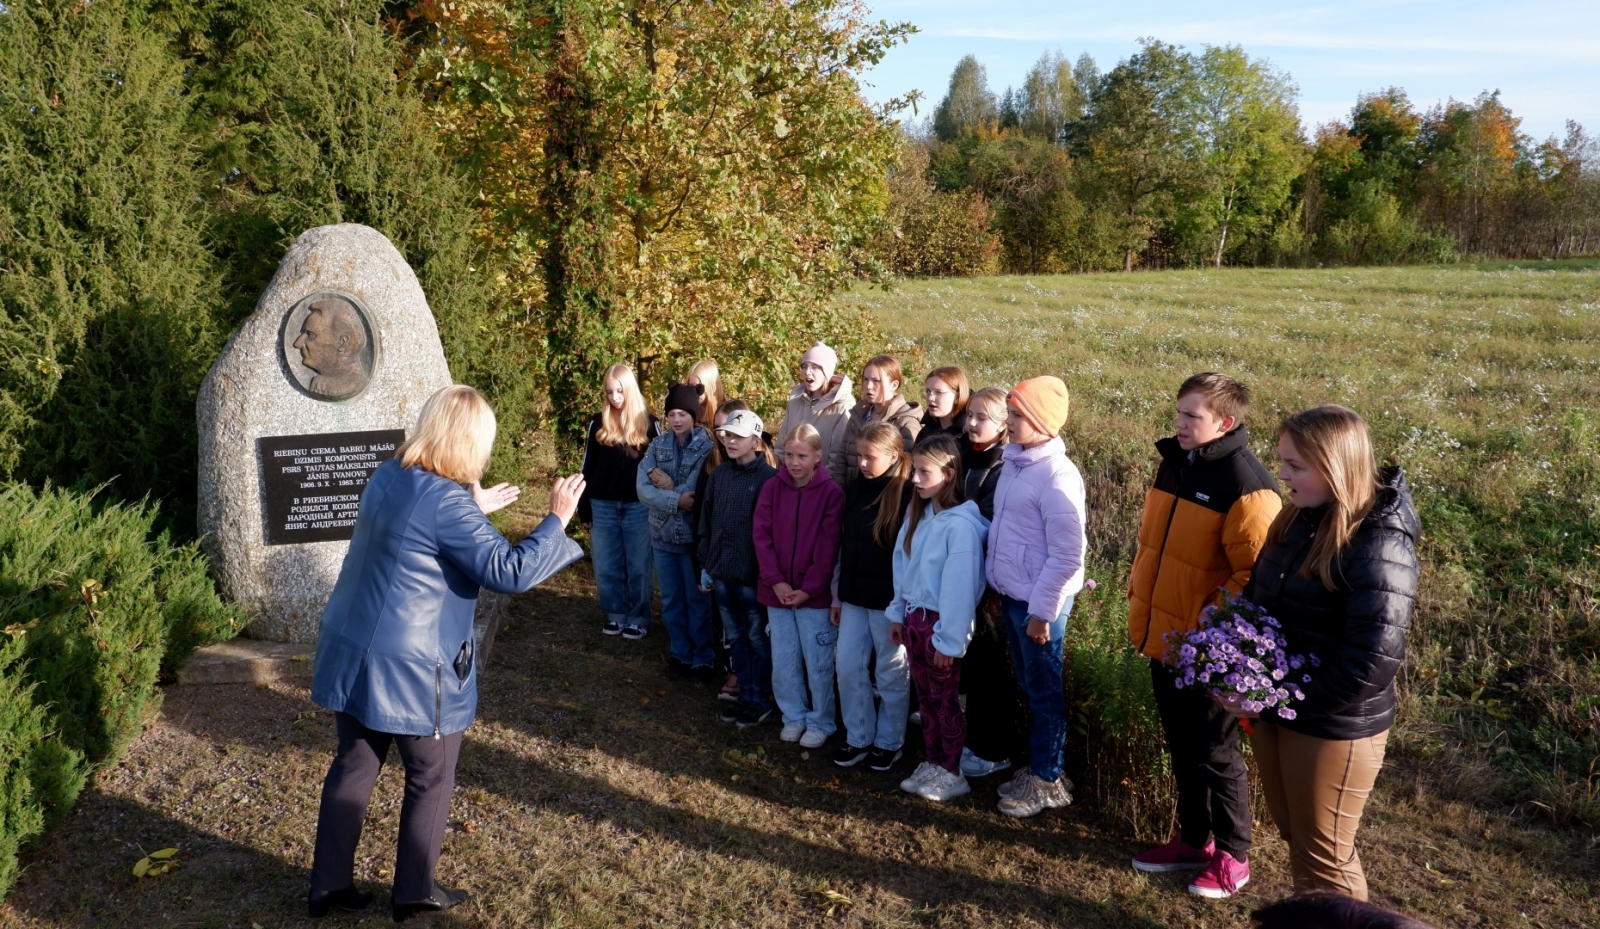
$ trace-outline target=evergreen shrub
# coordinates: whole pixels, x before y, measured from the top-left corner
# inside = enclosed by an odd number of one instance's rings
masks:
[[[196,647],[232,637],[243,625],[239,612],[218,598],[195,545],[174,546],[164,533],[150,541],[158,510],[147,504],[102,503],[90,495],[13,484],[0,487],[0,637],[0,896],[15,878],[17,853],[63,817],[94,770],[115,763],[140,729],[163,668],[169,672]]]

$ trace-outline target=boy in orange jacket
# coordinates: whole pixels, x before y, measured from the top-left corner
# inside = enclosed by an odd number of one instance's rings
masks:
[[[1150,659],[1153,687],[1178,790],[1178,834],[1168,844],[1135,856],[1132,866],[1144,872],[1200,871],[1188,890],[1204,897],[1225,898],[1248,881],[1251,820],[1247,775],[1236,721],[1205,690],[1178,688],[1166,660],[1169,633],[1178,636],[1197,628],[1202,609],[1217,602],[1223,588],[1237,596],[1244,586],[1282,503],[1274,479],[1248,447],[1248,436],[1242,422],[1249,400],[1248,389],[1228,375],[1209,372],[1190,376],[1177,391],[1176,434],[1155,443],[1162,460],[1145,503],[1129,590],[1129,630],[1132,643]]]

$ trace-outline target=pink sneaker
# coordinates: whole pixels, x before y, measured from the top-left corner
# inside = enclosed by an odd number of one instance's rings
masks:
[[[1208,842],[1203,848],[1197,849],[1184,843],[1180,838],[1174,837],[1168,844],[1141,853],[1132,859],[1132,865],[1137,870],[1150,873],[1164,873],[1185,870],[1199,870],[1210,864],[1215,855],[1215,842]]]
[[[1248,862],[1240,862],[1224,851],[1217,851],[1210,863],[1205,869],[1188,887],[1189,892],[1204,897],[1214,899],[1225,899],[1249,882],[1249,869]]]

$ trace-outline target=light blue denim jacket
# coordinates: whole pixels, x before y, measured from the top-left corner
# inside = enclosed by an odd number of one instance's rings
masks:
[[[711,440],[705,429],[696,426],[685,445],[680,447],[675,434],[668,429],[653,440],[641,458],[636,475],[636,487],[639,500],[649,506],[649,525],[652,544],[660,548],[692,545],[695,539],[691,513],[677,507],[681,494],[695,491],[701,465],[712,448]],[[651,468],[660,468],[673,479],[673,488],[669,490],[659,488],[647,477]]]

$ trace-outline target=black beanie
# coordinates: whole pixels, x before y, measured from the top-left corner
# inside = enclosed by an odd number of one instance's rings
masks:
[[[665,405],[665,413],[669,413],[675,410],[680,410],[689,414],[698,421],[701,414],[701,398],[705,392],[702,385],[672,384],[669,388]]]

